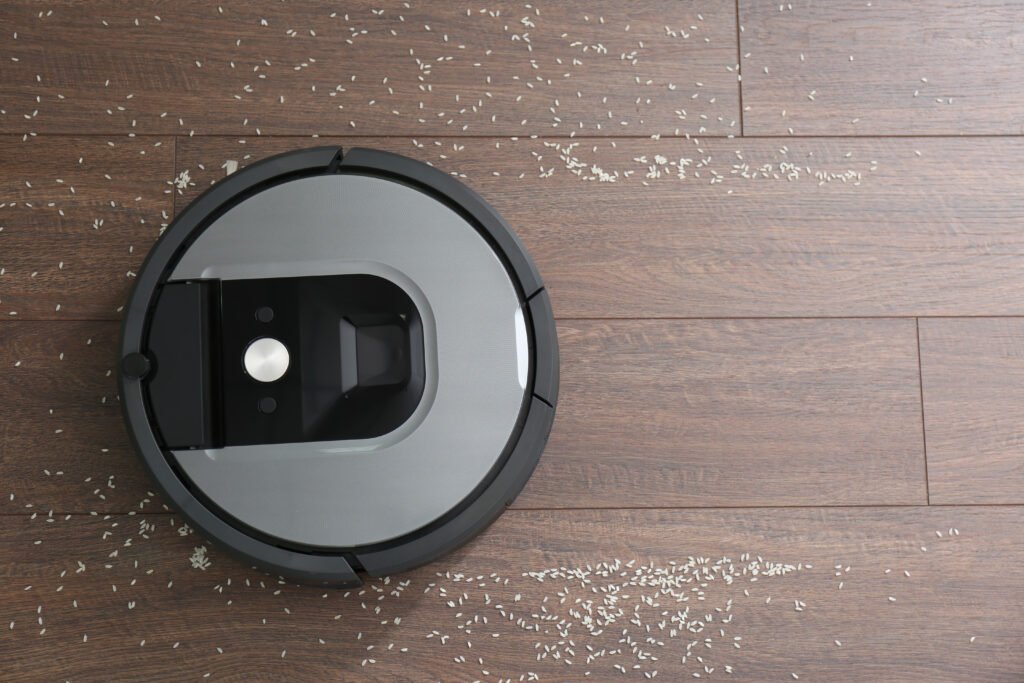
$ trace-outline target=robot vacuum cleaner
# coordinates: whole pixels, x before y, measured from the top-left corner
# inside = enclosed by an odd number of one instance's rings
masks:
[[[270,158],[224,178],[183,210],[156,243],[139,273],[123,318],[119,386],[127,426],[137,452],[164,494],[199,531],[262,569],[305,583],[359,586],[361,573],[376,577],[403,571],[435,559],[466,542],[495,519],[523,488],[539,459],[552,425],[559,387],[557,338],[549,299],[535,267],[509,227],[485,201],[454,178],[417,161],[372,149],[303,149]]]

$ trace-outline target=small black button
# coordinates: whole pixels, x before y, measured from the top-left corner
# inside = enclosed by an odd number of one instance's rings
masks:
[[[275,399],[271,397],[264,397],[258,401],[258,410],[264,414],[269,414],[274,413],[277,407],[277,403]]]
[[[257,321],[264,323],[270,323],[274,318],[274,312],[272,308],[265,306],[258,308],[255,314]]]
[[[126,377],[136,379],[142,379],[148,374],[151,368],[151,363],[148,357],[141,353],[135,353],[127,354],[122,360],[121,364],[123,373]]]

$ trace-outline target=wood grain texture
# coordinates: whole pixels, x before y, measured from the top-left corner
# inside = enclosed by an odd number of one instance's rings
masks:
[[[1024,550],[1017,540],[1024,515],[1021,508],[907,508],[663,511],[509,511],[478,539],[440,563],[352,594],[279,584],[210,548],[208,569],[190,569],[189,555],[205,542],[195,536],[181,537],[171,516],[0,518],[0,672],[5,681],[71,680],[144,681],[199,680],[209,671],[211,680],[515,680],[533,671],[543,680],[647,680],[644,675],[658,670],[657,680],[690,680],[694,671],[711,680],[785,680],[846,681],[851,677],[891,681],[1018,681],[1024,668],[1024,621],[1008,617],[1024,611]],[[636,579],[614,594],[624,613],[600,635],[590,635],[583,622],[589,600],[596,618],[606,594],[594,589],[630,581]],[[608,578],[590,575],[590,585],[549,576],[542,584],[522,572],[593,567],[616,560],[635,563]],[[637,658],[619,639],[624,635],[658,660]],[[687,561],[701,556],[707,577],[697,582]],[[694,631],[670,632],[677,609]],[[768,562],[803,567],[784,575],[767,571]],[[589,663],[587,645],[606,654]],[[672,572],[692,579],[672,588]],[[696,643],[686,663],[687,643]]]
[[[562,392],[554,431],[541,464],[515,506],[564,508],[761,505],[911,504],[926,502],[914,323],[908,320],[639,321],[574,321],[561,323]],[[8,419],[0,429],[0,479],[21,504],[64,512],[122,512],[161,504],[129,445],[119,414],[113,371],[118,327],[113,323],[67,322],[4,322],[0,326],[0,393],[13,397],[23,385],[34,390],[7,408]]]
[[[160,509],[161,502],[152,492],[152,482],[131,449],[122,420],[115,378],[118,326],[115,322],[32,321],[0,321],[0,396],[4,396],[0,434],[0,497],[14,505],[10,510],[55,510],[61,512],[124,512],[140,509]]]
[[[299,3],[188,0],[150,7],[116,1],[68,2],[43,10],[31,0],[17,0],[0,6],[2,69],[0,131],[58,133],[256,134],[493,134],[508,135],[589,133],[595,134],[739,133],[735,5],[708,0],[690,3],[650,0],[623,5],[610,0],[588,1],[494,2],[483,8],[446,0],[424,4],[360,0],[340,5],[323,0]]]
[[[740,0],[744,132],[755,135],[806,135],[1021,134],[1024,130],[1024,55],[1019,48],[1024,24],[1024,6],[1011,0],[951,0],[866,2],[862,0],[811,1]]]
[[[173,174],[173,138],[121,138],[116,139],[0,136],[0,293],[0,314],[3,318],[34,319],[116,319],[130,287],[132,277],[170,215],[172,202],[168,185]]]
[[[13,0],[0,4],[0,656],[1,681],[330,680],[649,680],[752,680],[1019,681],[1024,674],[1024,573],[1020,382],[1024,319],[975,316],[1024,316],[1024,179],[1018,169],[1024,138],[842,137],[1024,133],[1021,6],[1008,0],[829,2],[614,0],[466,3],[195,1],[156,4]],[[113,379],[120,308],[148,249],[175,212],[225,173],[225,165],[316,144],[376,147],[421,159],[461,178],[491,202],[521,236],[552,294],[562,353],[562,393],[551,441],[524,493],[489,530],[439,563],[346,594],[274,580],[225,555],[166,507],[127,442]],[[538,575],[549,568],[587,578]]]
[[[207,138],[179,142],[178,171],[188,171],[196,184],[176,199],[179,207],[224,173],[225,160],[247,161],[315,142],[361,145],[401,152],[460,175],[493,204],[519,234],[547,282],[557,317],[882,316],[1024,314],[1024,232],[1024,178],[1016,169],[1024,150],[1024,140],[792,140],[622,140],[415,140],[371,138],[306,140]],[[594,165],[619,178],[614,182],[589,181],[571,172],[567,166],[581,165],[584,177],[595,177]]]
[[[1024,319],[942,319],[920,321],[922,376],[924,396],[930,499],[933,503],[1024,503],[1024,388]]]
[[[759,321],[577,321],[561,323],[562,389],[556,425],[539,467],[516,505],[530,507],[604,507],[873,504],[926,502],[916,353],[913,320]]]
[[[134,274],[165,219],[170,189],[180,207],[223,173],[225,160],[247,161],[301,146],[328,142],[371,146],[407,154],[461,175],[500,211],[521,236],[549,286],[558,317],[652,317],[967,315],[1024,313],[1018,292],[1024,285],[1024,238],[1018,228],[1024,209],[1024,179],[1014,171],[1024,140],[799,140],[782,147],[772,140],[693,141],[587,139],[573,143],[485,138],[441,141],[387,138],[330,139],[270,138],[195,138],[177,142],[178,173],[171,173],[168,149],[137,138],[109,145],[102,141],[5,138],[12,158],[25,160],[0,166],[0,178],[18,205],[1,207],[0,311],[26,319],[116,319]],[[588,177],[596,164],[618,181],[585,180],[567,168],[580,163]],[[89,170],[79,177],[70,175],[84,149]],[[167,183],[187,171],[182,194]],[[687,179],[670,163],[683,164]]]

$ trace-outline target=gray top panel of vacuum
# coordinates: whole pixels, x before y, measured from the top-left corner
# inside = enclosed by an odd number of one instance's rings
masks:
[[[170,279],[235,279],[366,273],[386,278],[403,288],[418,308],[423,321],[426,382],[422,400],[413,415],[398,429],[375,439],[243,446],[173,452],[184,472],[203,492],[240,521],[271,536],[319,547],[351,547],[389,540],[414,531],[444,515],[472,492],[496,463],[509,440],[522,407],[530,367],[525,319],[512,280],[495,252],[473,226],[447,206],[416,189],[388,180],[363,175],[343,174],[302,178],[269,188],[236,205],[208,227],[182,257]]]

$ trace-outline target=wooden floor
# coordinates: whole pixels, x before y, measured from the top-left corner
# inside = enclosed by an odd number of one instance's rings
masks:
[[[525,3],[254,1],[149,3],[7,0],[0,10],[0,681],[505,680],[1024,681],[1024,178],[1024,5],[1010,1],[559,0]],[[176,211],[237,164],[312,143],[378,147],[406,154],[458,175],[496,207],[522,237],[550,289],[562,352],[562,390],[554,432],[537,472],[512,508],[482,536],[437,564],[348,593],[297,587],[263,575],[224,555],[165,506],[136,461],[121,424],[114,374],[120,310],[146,252]]]

